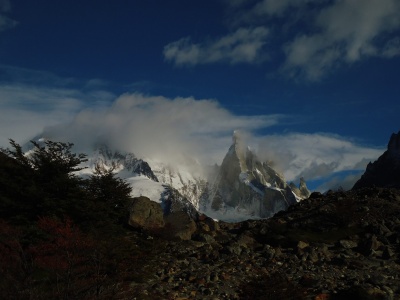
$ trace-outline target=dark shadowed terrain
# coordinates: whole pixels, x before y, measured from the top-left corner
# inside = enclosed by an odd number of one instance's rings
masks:
[[[0,152],[0,290],[3,299],[319,299],[400,299],[400,190],[386,187],[359,187],[350,191],[331,191],[325,194],[313,193],[309,197],[268,219],[231,223],[218,222],[192,211],[185,211],[173,201],[167,214],[161,206],[145,197],[131,199],[129,186],[111,172],[99,169],[88,179],[77,178],[72,172],[86,156],[73,154],[70,150],[72,145],[49,142],[47,148],[37,145],[33,157],[26,158],[17,144],[10,150]]]

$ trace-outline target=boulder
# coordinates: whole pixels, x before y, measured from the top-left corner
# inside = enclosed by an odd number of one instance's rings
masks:
[[[339,242],[340,246],[346,249],[352,249],[357,247],[358,245],[356,241],[348,240],[340,240]]]
[[[197,231],[197,226],[193,218],[185,211],[181,210],[172,212],[165,214],[160,204],[151,200],[146,197],[142,196],[133,199],[133,200],[130,212],[129,225],[137,228],[141,228],[150,233],[154,233],[168,238],[186,240],[190,240],[193,234]]]
[[[190,240],[192,236],[196,231],[197,227],[195,222],[186,212],[182,211],[176,211],[178,212],[173,212],[164,217],[165,222],[165,226],[164,231],[166,236],[183,240]]]
[[[142,228],[150,231],[157,230],[164,227],[165,224],[163,216],[163,211],[160,204],[152,201],[146,197],[142,196],[140,197],[133,198],[131,209],[130,211],[129,224],[130,225],[137,228]]]

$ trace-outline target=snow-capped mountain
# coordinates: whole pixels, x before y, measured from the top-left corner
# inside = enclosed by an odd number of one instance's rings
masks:
[[[275,171],[268,163],[259,161],[254,153],[242,144],[239,135],[235,132],[233,142],[220,167],[210,167],[207,171],[195,161],[189,159],[179,165],[172,166],[153,159],[138,159],[131,153],[114,152],[105,146],[98,147],[89,157],[88,168],[84,172],[92,172],[97,164],[107,168],[112,168],[133,187],[132,197],[146,196],[153,201],[158,202],[166,209],[182,207],[186,210],[201,212],[216,219],[228,221],[235,221],[253,218],[267,218],[310,195],[303,179],[300,183],[300,188],[293,185],[288,185],[282,175]]]
[[[255,218],[267,218],[279,211],[287,209],[287,207],[308,196],[309,192],[303,179],[299,188],[293,185],[288,185],[282,175],[277,172],[266,162],[259,161],[254,153],[242,143],[239,135],[235,133],[233,137],[233,143],[223,161],[215,181],[212,186],[206,207],[205,213],[212,217],[225,220],[232,220]]]
[[[119,177],[127,181],[132,187],[132,197],[147,196],[150,200],[160,203],[166,213],[178,210],[183,210],[193,215],[199,212],[218,220],[229,221],[236,221],[254,218],[267,218],[302,199],[308,197],[309,192],[303,179],[298,187],[292,184],[288,185],[282,175],[277,172],[266,162],[259,161],[254,153],[242,144],[239,136],[236,132],[233,137],[233,143],[220,166],[205,167],[189,157],[179,164],[171,165],[155,159],[139,158],[132,153],[117,151],[104,144],[95,146],[91,153],[87,153],[87,161],[78,175],[85,176],[93,174],[97,168],[108,170],[112,169]]]
[[[121,178],[127,181],[132,187],[131,197],[147,196],[152,201],[160,203],[166,213],[177,210],[183,210],[192,215],[197,213],[196,199],[199,198],[196,192],[197,188],[202,185],[202,179],[194,177],[184,169],[179,171],[165,164],[150,159],[151,165],[146,161],[137,157],[132,153],[125,153],[112,150],[104,144],[96,147],[92,153],[87,156],[88,160],[83,167],[87,167],[80,171],[80,175],[87,176],[94,173],[97,168],[109,170],[110,168]]]
[[[158,182],[157,178],[147,162],[142,159],[137,158],[131,153],[122,153],[118,151],[113,151],[105,145],[104,145],[97,146],[93,152],[88,158],[88,166],[90,171],[93,170],[96,165],[99,165],[107,169],[112,168],[117,172],[125,171],[123,172],[128,174],[126,175],[134,174],[138,176],[144,176],[156,182]]]

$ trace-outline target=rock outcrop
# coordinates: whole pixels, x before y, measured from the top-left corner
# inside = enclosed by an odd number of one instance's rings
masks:
[[[130,212],[129,225],[135,227],[144,228],[151,231],[158,230],[164,227],[165,224],[163,216],[163,211],[160,204],[152,201],[148,198],[143,196],[141,197],[133,198]]]
[[[168,214],[164,217],[165,223],[165,227],[164,234],[168,237],[173,238],[171,239],[190,240],[193,234],[195,233],[197,228],[195,220],[189,215],[183,211],[179,211]]]
[[[367,167],[365,172],[362,176],[356,183],[352,189],[358,189],[364,187],[370,187],[374,186],[379,187],[385,187],[400,188],[400,130],[397,134],[393,133],[388,144],[387,149],[376,161],[372,163],[370,162]]]
[[[299,198],[304,199],[308,198],[311,194],[310,190],[309,190],[303,177],[301,177],[299,187],[298,187],[292,182],[289,184],[291,189]]]
[[[284,210],[299,200],[307,197],[309,193],[304,181],[301,182],[300,188],[293,189],[286,182],[283,176],[274,170],[268,162],[261,162],[251,150],[243,144],[239,135],[236,132],[233,137],[233,143],[223,161],[211,191],[210,204],[209,211],[205,211],[206,214],[210,214],[221,220],[229,220],[231,215],[234,220],[234,215],[241,219],[250,218],[267,218],[279,211]]]
[[[130,211],[129,224],[135,228],[139,228],[150,234],[155,234],[169,239],[190,240],[197,228],[196,221],[198,215],[174,199],[170,199],[171,206],[166,207],[164,203],[159,203],[152,201],[146,197],[142,196],[140,197],[133,198]]]

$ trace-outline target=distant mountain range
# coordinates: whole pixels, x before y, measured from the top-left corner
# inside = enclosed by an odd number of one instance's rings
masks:
[[[153,159],[138,158],[132,153],[125,153],[113,150],[111,146],[103,144],[95,146],[93,151],[88,156],[87,168],[79,172],[83,177],[92,174],[95,169],[96,165],[108,169],[112,168],[117,175],[126,180],[133,188],[132,197],[145,196],[155,202],[160,203],[163,208],[167,209],[170,202],[180,203],[179,207],[205,214],[215,219],[234,222],[249,219],[267,218],[278,212],[311,195],[303,178],[299,187],[287,183],[282,175],[272,168],[269,163],[260,161],[250,148],[242,144],[239,134],[235,133],[233,137],[233,142],[220,166],[201,166],[194,160],[189,158],[181,164],[173,166]]]
[[[113,150],[112,146],[107,144],[95,145],[88,157],[86,168],[78,173],[84,177],[92,174],[97,166],[107,169],[112,168],[117,175],[127,181],[132,186],[132,197],[144,196],[161,205],[167,214],[170,209],[181,209],[188,212],[204,214],[218,220],[233,222],[242,221],[248,219],[256,219],[267,218],[310,196],[305,180],[301,178],[299,187],[292,183],[287,183],[284,177],[272,167],[271,163],[259,160],[254,152],[242,142],[239,134],[235,132],[233,136],[233,142],[223,160],[221,166],[202,166],[195,160],[189,157],[178,165],[171,165],[153,158],[138,158],[134,154]],[[375,186],[400,188],[400,132],[391,136],[387,149],[377,161],[369,163],[364,174],[352,189]]]

